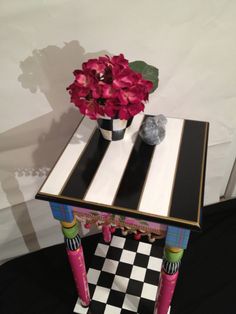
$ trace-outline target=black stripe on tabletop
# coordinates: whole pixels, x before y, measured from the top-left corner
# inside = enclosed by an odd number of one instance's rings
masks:
[[[205,156],[204,155],[204,148],[206,144],[205,137],[207,134],[207,129],[208,123],[204,122],[185,120],[181,144],[179,153],[175,179],[173,189],[169,215],[171,217],[183,219],[197,222],[198,218],[199,203],[199,199],[203,185],[201,182],[204,178],[202,178],[202,168],[204,165]],[[202,200],[200,200],[200,206],[202,206]]]
[[[127,164],[121,180],[114,200],[113,205],[127,208],[132,209],[137,209],[141,197],[146,176],[148,175],[148,171],[149,167],[155,148],[155,146],[148,145],[143,141],[139,135],[138,136],[135,142]]]
[[[61,193],[62,196],[77,198],[82,199],[84,196],[103,158],[110,143],[109,141],[104,140],[101,134],[99,129],[96,129],[94,133],[78,161],[69,179],[66,184]]]

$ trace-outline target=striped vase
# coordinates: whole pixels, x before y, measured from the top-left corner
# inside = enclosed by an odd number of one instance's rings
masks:
[[[109,141],[117,141],[123,139],[125,134],[126,129],[131,125],[133,118],[126,120],[117,119],[113,119],[109,117],[102,117],[97,119],[98,126],[104,139],[108,140]]]

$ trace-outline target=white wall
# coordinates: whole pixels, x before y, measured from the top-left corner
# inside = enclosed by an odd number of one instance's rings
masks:
[[[170,116],[210,121],[210,135],[208,155],[205,200],[206,204],[217,202],[225,183],[225,177],[234,154],[231,147],[232,140],[236,133],[236,83],[236,48],[235,37],[236,25],[235,18],[236,2],[228,0],[224,1],[164,0],[121,0],[117,1],[103,0],[98,1],[86,0],[64,0],[38,1],[24,0],[12,1],[2,0],[0,6],[0,35],[1,41],[0,60],[1,64],[0,141],[0,215],[8,212],[7,219],[15,224],[16,234],[5,223],[0,225],[0,235],[4,232],[5,236],[1,243],[6,247],[10,242],[13,248],[1,258],[3,259],[57,242],[60,236],[55,241],[51,240],[49,231],[42,242],[43,231],[38,235],[39,218],[32,215],[32,203],[28,206],[22,205],[20,210],[16,206],[32,199],[80,119],[80,115],[70,103],[65,89],[71,81],[73,69],[80,67],[81,63],[89,58],[107,53],[116,54],[123,52],[130,61],[141,59],[160,68],[160,82],[159,89],[151,98],[145,112],[162,113]],[[22,235],[26,250],[14,250],[14,246]],[[52,228],[57,224],[51,219],[50,212],[44,211]],[[42,204],[35,201],[40,212]]]

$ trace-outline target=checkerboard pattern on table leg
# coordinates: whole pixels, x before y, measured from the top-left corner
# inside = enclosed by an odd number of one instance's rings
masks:
[[[78,299],[74,312],[82,314],[129,314],[133,313],[146,314],[153,313],[162,261],[163,248],[153,244],[137,241],[132,239],[114,235],[110,244],[98,243],[93,259],[88,272],[88,279],[91,296],[91,303],[89,308],[83,308]]]

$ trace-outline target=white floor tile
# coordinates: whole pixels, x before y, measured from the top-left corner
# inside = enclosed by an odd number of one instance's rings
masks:
[[[105,257],[106,257],[107,252],[109,247],[110,246],[106,245],[99,243],[94,254],[98,256]]]
[[[97,284],[98,279],[101,272],[95,269],[90,268],[87,274],[87,278],[89,283],[96,284]]]
[[[119,262],[114,260],[108,259],[106,259],[104,263],[103,268],[102,270],[110,273],[115,274],[117,269],[118,265]]]
[[[141,297],[144,298],[155,301],[156,300],[157,288],[159,287],[146,283],[144,283],[142,292]]]
[[[105,310],[104,314],[120,314],[121,310],[121,309],[114,306],[112,306],[108,304],[108,306],[107,304]]]
[[[139,242],[139,244],[137,252],[140,253],[147,255],[149,255],[151,250],[151,244],[142,242]]]
[[[132,295],[126,294],[123,305],[123,308],[128,310],[131,311],[135,311],[133,312],[137,311],[138,306],[140,299],[141,298]]]
[[[125,238],[117,237],[118,236],[114,236],[113,235],[112,240],[110,244],[112,246],[120,248],[123,248],[125,243]]]
[[[112,289],[115,290],[125,293],[126,292],[129,281],[129,278],[124,278],[126,277],[116,275],[113,282]]]
[[[110,290],[106,288],[100,286],[96,286],[95,291],[93,295],[93,299],[100,302],[105,303],[106,303],[109,295]]]
[[[125,263],[132,264],[133,264],[136,254],[135,252],[129,251],[124,249],[121,255],[120,261]]]
[[[132,271],[130,277],[132,279],[134,279],[140,281],[144,281],[145,276],[146,272],[146,268],[141,267],[137,266],[133,266]]]
[[[148,264],[148,268],[153,270],[155,271],[159,271],[160,273],[162,264],[162,259],[158,258],[157,258],[150,256]]]

